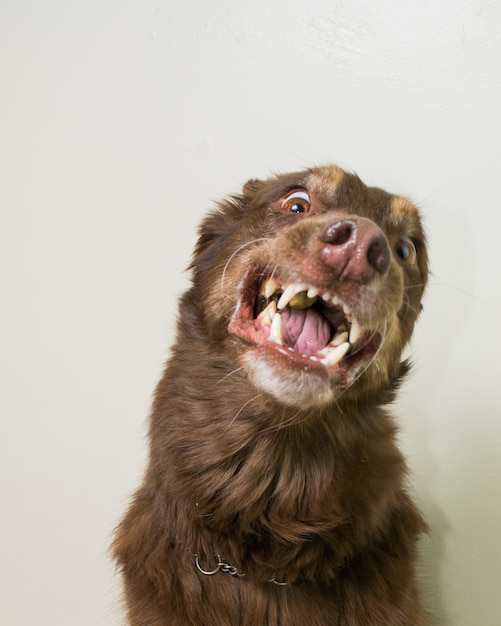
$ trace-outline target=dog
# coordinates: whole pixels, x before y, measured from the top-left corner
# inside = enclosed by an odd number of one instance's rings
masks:
[[[114,536],[113,553],[122,575],[128,624],[137,626],[423,626],[429,623],[415,574],[418,538],[428,528],[408,493],[406,463],[396,444],[397,426],[387,409],[410,365],[402,356],[419,314],[428,272],[426,241],[417,207],[408,199],[365,184],[356,175],[332,165],[245,183],[242,192],[223,201],[203,220],[191,263],[192,285],[180,299],[177,336],[154,397],[149,427],[150,457],[144,479]]]

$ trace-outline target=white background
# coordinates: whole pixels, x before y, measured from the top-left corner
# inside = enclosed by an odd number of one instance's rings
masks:
[[[177,297],[187,284],[185,273],[199,220],[215,199],[239,190],[245,179],[332,161],[358,173],[365,182],[410,195],[422,209],[429,235],[433,276],[412,348],[416,366],[394,410],[401,416],[402,443],[410,459],[415,492],[433,531],[423,543],[422,568],[430,604],[443,624],[453,626],[498,626],[501,622],[501,432],[500,327],[501,3],[490,0],[254,0],[247,2],[218,0],[0,0],[0,99],[1,409],[0,622],[8,626],[95,626],[119,624],[118,581],[106,554],[111,534],[141,476],[146,454],[145,425],[151,396],[172,339]]]

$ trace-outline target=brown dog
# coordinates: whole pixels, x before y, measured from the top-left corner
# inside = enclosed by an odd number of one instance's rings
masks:
[[[116,534],[113,552],[123,573],[129,624],[136,626],[398,626],[419,626],[429,623],[418,600],[415,578],[416,540],[426,525],[405,490],[406,466],[395,442],[396,426],[383,406],[393,400],[398,384],[408,369],[400,354],[412,335],[427,277],[425,240],[417,209],[409,200],[364,185],[358,177],[331,166],[247,183],[242,194],[228,199],[202,223],[192,265],[193,285],[180,302],[177,342],[156,392],[150,426],[150,462],[143,483]]]

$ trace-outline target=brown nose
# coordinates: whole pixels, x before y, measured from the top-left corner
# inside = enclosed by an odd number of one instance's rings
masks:
[[[370,281],[378,274],[384,274],[390,266],[391,256],[389,245],[386,237],[382,230],[371,219],[354,217],[340,220],[327,224],[321,229],[318,235],[319,240],[324,244],[320,250],[320,255],[324,263],[334,271],[335,278],[341,280],[352,280],[356,282],[365,283]]]

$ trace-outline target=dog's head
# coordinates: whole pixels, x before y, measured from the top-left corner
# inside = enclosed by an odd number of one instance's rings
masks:
[[[325,405],[341,398],[375,394],[384,389],[390,389],[401,373],[401,354],[412,333],[414,323],[421,309],[421,299],[427,279],[427,257],[424,234],[417,209],[409,200],[363,184],[359,178],[333,165],[276,177],[267,181],[251,180],[245,185],[241,195],[230,198],[203,222],[193,260],[194,287],[206,304],[203,312],[206,331],[215,351],[223,345],[235,359],[234,367],[243,366],[251,384],[283,405],[306,408]]]

